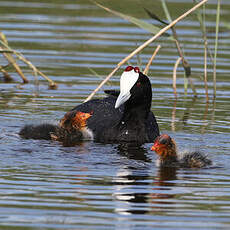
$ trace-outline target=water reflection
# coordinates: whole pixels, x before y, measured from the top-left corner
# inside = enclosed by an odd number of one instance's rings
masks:
[[[116,199],[116,212],[120,214],[126,215],[131,214],[142,214],[149,213],[153,212],[154,208],[159,209],[159,205],[153,205],[156,204],[167,203],[167,200],[173,198],[175,195],[169,192],[175,184],[173,181],[177,179],[176,173],[177,169],[174,167],[160,167],[157,172],[156,176],[152,175],[155,171],[153,173],[153,167],[156,167],[154,162],[147,156],[147,152],[146,148],[123,145],[119,145],[117,148],[120,155],[125,156],[133,160],[137,160],[136,164],[125,165],[118,170],[117,175],[114,179],[113,183],[114,183],[115,190],[113,195]]]
[[[141,146],[138,146],[134,144],[128,143],[122,143],[124,144],[120,144],[116,147],[117,153],[123,156],[125,156],[130,159],[139,160],[141,160],[147,162],[151,162],[151,160],[147,155],[148,152],[147,149]]]
[[[191,113],[192,109],[196,106],[195,105],[197,98],[195,97],[193,97],[191,103],[190,102],[186,108],[185,106],[186,110],[185,108],[183,115],[181,119],[183,126],[184,128],[187,124],[191,114],[193,113]]]
[[[156,181],[155,184],[159,186],[175,186],[173,185],[175,184],[170,181],[177,180],[177,168],[175,167],[159,167],[158,172],[156,177]]]
[[[173,181],[177,180],[177,168],[175,167],[159,167],[155,180],[152,185],[154,192],[151,193],[151,203],[154,204],[169,204],[173,203],[172,202],[168,200],[171,199],[176,195],[171,193],[170,194],[170,190],[177,184]],[[153,209],[156,207],[159,209],[159,205],[155,206],[154,205],[150,208],[152,208],[152,211],[154,211]],[[163,209],[164,206],[162,205],[160,209]]]
[[[178,114],[177,110],[181,108],[180,102],[178,102],[177,98],[174,99],[172,108],[171,117],[171,129],[174,133],[178,129],[180,124],[181,124],[183,129],[184,129],[190,125],[190,123],[189,125],[190,120],[195,120],[193,119],[196,118],[199,124],[201,123],[201,132],[203,135],[206,131],[209,125],[214,123],[215,119],[215,113],[216,103],[214,100],[211,109],[210,105],[208,101],[204,104],[200,105],[198,101],[197,102],[197,97],[193,97],[191,101],[190,100],[188,104],[183,103],[183,109],[184,107],[183,114],[179,116],[181,117],[177,119]],[[197,111],[196,112],[197,109],[201,109]],[[196,115],[194,118],[194,113]],[[177,123],[178,119],[180,121]],[[212,117],[210,119],[209,115],[210,116]],[[210,109],[211,111],[211,113],[210,114]],[[199,107],[203,106],[202,107],[202,108]]]

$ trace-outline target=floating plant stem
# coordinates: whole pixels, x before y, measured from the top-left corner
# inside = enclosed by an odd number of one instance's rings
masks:
[[[22,78],[24,83],[27,83],[28,81],[24,75],[11,54],[9,54],[10,52],[15,55],[16,55],[17,58],[22,61],[26,64],[33,70],[34,76],[35,76],[38,74],[44,78],[50,83],[49,87],[52,89],[56,89],[57,88],[57,84],[49,78],[43,73],[39,70],[28,60],[19,52],[12,49],[8,46],[8,42],[4,34],[0,32],[0,45],[1,43],[4,48],[0,47],[1,52],[2,51],[5,49],[7,49],[7,53],[3,53],[3,54],[8,61],[12,64],[17,72]]]
[[[19,76],[22,78],[23,82],[23,83],[27,83],[29,82],[27,78],[26,78],[18,64],[17,65],[16,61],[13,56],[9,53],[3,53],[4,56],[8,61],[15,69]]]
[[[4,33],[0,32],[0,41],[3,46],[7,48],[7,52],[4,52],[4,48],[0,47],[0,51],[4,54],[3,55],[7,60],[15,69],[18,74],[22,79],[24,83],[28,83],[28,81],[26,77],[24,75],[21,69],[16,62],[14,58],[9,51],[11,51],[13,55],[13,51],[8,47],[8,42],[6,36],[5,37]],[[8,77],[6,74],[5,76],[6,72],[3,72],[5,77],[8,78]]]

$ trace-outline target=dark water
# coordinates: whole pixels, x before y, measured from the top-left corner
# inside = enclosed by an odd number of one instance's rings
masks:
[[[11,47],[20,51],[42,71],[59,84],[57,90],[49,90],[45,81],[39,77],[39,85],[36,85],[31,71],[22,64],[23,69],[31,83],[22,85],[18,76],[12,72],[13,82],[4,83],[2,77],[0,84],[0,144],[0,229],[230,229],[230,145],[229,141],[230,111],[229,100],[230,96],[229,63],[230,42],[229,19],[230,6],[227,0],[222,2],[222,8],[219,47],[217,66],[217,99],[206,104],[203,83],[200,77],[203,73],[203,45],[199,26],[195,13],[178,24],[177,31],[187,58],[192,68],[193,78],[199,97],[194,100],[190,86],[186,97],[184,93],[183,68],[178,68],[178,100],[174,100],[172,86],[172,70],[178,56],[173,43],[163,38],[158,40],[140,54],[143,66],[147,63],[156,45],[161,43],[162,47],[151,67],[149,75],[151,79],[153,91],[152,109],[157,117],[162,132],[168,133],[175,138],[180,149],[200,149],[208,154],[215,164],[213,168],[196,170],[186,169],[177,169],[163,170],[155,165],[156,157],[150,150],[151,142],[139,148],[126,148],[116,145],[104,145],[88,141],[76,147],[64,147],[56,142],[33,140],[22,140],[17,134],[21,126],[28,123],[57,122],[64,113],[83,101],[98,84],[101,79],[90,71],[94,70],[102,78],[112,71],[118,62],[138,46],[151,37],[149,33],[100,9],[88,1],[0,1],[0,11],[1,31],[5,33]],[[158,13],[160,17],[165,18],[159,1],[111,1],[106,4],[114,9],[152,22],[144,12],[140,4]],[[210,50],[214,49],[216,1],[209,1],[207,8],[207,32]],[[192,6],[191,1],[168,1],[172,18],[176,18]],[[103,89],[118,88],[121,69]],[[212,97],[212,69],[209,58],[208,80],[210,97]],[[136,66],[137,60],[135,56],[130,62]],[[103,91],[99,91],[96,97],[103,97]],[[1,66],[7,62],[1,57]]]

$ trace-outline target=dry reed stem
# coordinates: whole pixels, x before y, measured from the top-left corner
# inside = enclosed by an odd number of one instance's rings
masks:
[[[177,97],[176,82],[176,78],[177,78],[176,74],[179,63],[181,62],[183,58],[181,57],[179,57],[175,63],[173,71],[173,87],[175,99]]]
[[[7,60],[15,69],[18,74],[22,79],[24,83],[28,83],[28,81],[26,77],[24,75],[21,69],[17,64],[14,58],[10,53],[11,50],[6,50],[8,51],[4,52],[5,51],[0,45],[0,50],[3,54],[3,55]],[[4,46],[8,46],[8,42],[5,36],[1,31],[0,34],[0,38]],[[2,71],[4,75],[7,78],[5,79],[10,79],[7,77],[9,77],[8,73],[6,71]]]
[[[49,78],[44,74],[35,67],[37,66],[35,66],[29,61],[21,54],[18,54],[20,53],[14,51],[15,55],[17,55],[18,58],[29,66],[33,71],[35,76],[37,75],[37,73],[48,81],[50,85],[49,86],[54,89],[57,88],[57,84],[52,80]]]
[[[114,70],[107,76],[93,92],[88,96],[84,102],[86,102],[90,100],[96,93],[110,78],[122,65],[136,54],[139,52],[154,41],[169,29],[175,25],[178,22],[187,16],[198,8],[206,2],[209,0],[202,0],[201,2],[196,5],[179,17],[173,21],[168,25],[159,31],[158,33],[148,40],[143,44],[136,49],[130,54],[120,62],[119,62]]]
[[[18,59],[22,61],[26,64],[33,70],[35,76],[38,73],[40,75],[48,81],[50,85],[48,86],[52,89],[56,89],[57,88],[57,84],[52,80],[49,78],[35,67],[32,63],[25,58],[21,53],[14,50],[9,47],[7,43],[2,40],[3,41],[0,41],[8,50],[8,52],[11,52],[16,55]],[[3,49],[1,48],[0,48],[1,51]],[[17,69],[16,70],[17,72]]]
[[[162,29],[155,35],[140,46],[124,59],[118,64],[118,65],[122,63],[123,64],[126,59],[128,60],[136,54],[147,46],[154,41],[160,36],[164,33],[169,29],[172,27],[178,22],[187,16],[202,5],[203,4],[209,0],[203,0],[192,8],[179,17],[173,21],[168,25]]]
[[[23,82],[23,83],[27,83],[29,82],[28,80],[23,73],[21,69],[16,62],[12,55],[8,53],[3,53],[4,56],[7,60],[15,69],[19,76],[22,78]]]
[[[151,64],[156,55],[161,47],[161,45],[158,45],[156,49],[155,49],[153,54],[146,66],[144,72],[142,72],[146,75],[147,75]]]

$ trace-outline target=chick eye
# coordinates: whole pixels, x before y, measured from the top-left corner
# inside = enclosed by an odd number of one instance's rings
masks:
[[[139,67],[135,67],[134,70],[136,73],[139,73],[140,71]]]

